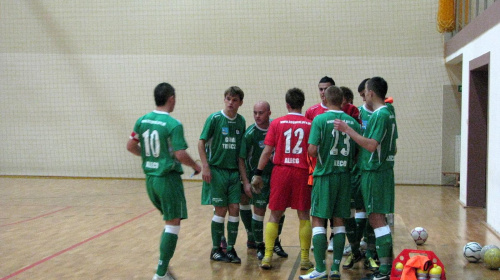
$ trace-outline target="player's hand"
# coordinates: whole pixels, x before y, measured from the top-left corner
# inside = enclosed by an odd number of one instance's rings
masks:
[[[248,184],[244,184],[243,189],[244,187],[244,191],[247,197],[248,196],[250,198],[254,197],[253,196],[252,191],[252,187],[250,183],[246,183]]]
[[[196,162],[194,168],[193,166],[194,171],[191,176],[194,176],[199,174],[202,170],[201,166],[197,163]]]
[[[262,177],[263,176],[254,175],[252,178],[251,182],[252,192],[257,193],[255,194],[260,194],[264,184]]]
[[[208,168],[208,164],[205,168],[205,165],[202,171],[202,177],[203,181],[207,182],[208,183],[212,182],[211,181],[211,171],[209,167]]]
[[[334,122],[334,129],[342,132],[346,132],[349,127],[345,122],[339,119],[335,119]]]

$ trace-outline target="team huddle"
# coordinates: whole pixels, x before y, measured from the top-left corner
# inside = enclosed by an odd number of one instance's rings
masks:
[[[224,91],[224,109],[212,114],[206,119],[198,144],[201,167],[189,156],[181,122],[168,115],[175,108],[175,89],[165,82],[155,87],[156,110],[138,119],[126,148],[135,155],[142,156],[148,196],[162,214],[166,224],[161,238],[159,263],[153,279],[174,279],[168,272],[168,264],[174,253],[181,220],[187,218],[186,202],[181,177],[182,172],[181,163],[193,168],[196,174],[201,172],[203,181],[201,203],[214,207],[211,225],[212,248],[209,260],[233,263],[240,263],[235,247],[241,217],[247,233],[247,247],[255,249],[262,269],[272,269],[272,258],[274,253],[280,257],[288,257],[281,245],[280,237],[287,207],[296,210],[299,220],[300,268],[307,272],[298,279],[341,279],[340,267],[343,254],[349,253],[342,266],[346,270],[364,258],[364,267],[374,272],[365,279],[390,279],[392,248],[391,230],[386,220],[386,214],[394,213],[394,161],[398,135],[394,109],[390,103],[386,103],[387,83],[381,76],[365,79],[357,89],[365,104],[358,108],[352,104],[353,94],[349,87],[336,87],[332,77],[323,77],[318,84],[321,101],[302,114],[305,98],[303,90],[296,88],[289,89],[285,95],[287,115],[271,120],[271,108],[267,101],[258,101],[253,108],[254,123],[247,128],[244,117],[237,113],[244,100],[244,92],[235,85]],[[326,266],[326,251],[333,251],[333,263],[328,273]],[[366,252],[359,247],[362,239],[368,244]],[[270,211],[269,219],[264,227],[264,218],[268,207]],[[310,249],[313,249],[315,264],[310,261]],[[332,234],[327,238],[328,220]],[[350,250],[344,245],[347,236]],[[229,216],[225,230],[225,216]]]

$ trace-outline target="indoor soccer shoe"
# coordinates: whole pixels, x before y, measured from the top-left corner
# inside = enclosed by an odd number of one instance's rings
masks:
[[[370,257],[371,258],[365,259],[364,266],[365,268],[369,270],[374,271],[378,270],[379,267],[374,259]]]
[[[227,251],[226,255],[229,261],[229,262],[234,263],[241,263],[241,259],[238,256],[234,248],[230,249],[232,250]]]
[[[330,279],[341,279],[341,276],[339,271],[335,270],[333,271],[331,271],[329,275]]]
[[[217,248],[219,249],[212,249],[210,257],[210,259],[214,261],[228,262],[231,261],[227,258],[226,253],[223,252],[222,248]]]
[[[167,272],[164,276],[160,276],[156,274],[153,276],[152,280],[175,280],[175,278]]]
[[[325,270],[325,272],[318,272],[315,270],[311,270],[313,271],[309,273],[304,275],[299,276],[299,278],[300,280],[311,279],[328,279],[328,275]]]
[[[369,276],[363,278],[360,280],[390,280],[390,275],[382,274],[378,272],[375,273]]]
[[[257,257],[260,261],[261,260],[264,258],[265,254],[265,244],[263,243],[261,243],[257,245]]]
[[[351,245],[349,244],[347,244],[344,248],[343,255],[346,256],[350,255],[352,251]]]
[[[275,244],[273,250],[277,255],[283,258],[287,258],[288,256],[288,255],[283,249],[281,245],[280,240],[277,239],[275,242]]]
[[[308,270],[314,267],[314,264],[309,260],[302,261],[304,260],[302,260],[300,264],[300,269],[303,270]]]
[[[271,269],[271,258],[269,257],[264,257],[261,262],[260,267],[264,269]]]
[[[352,252],[347,258],[343,265],[342,264],[343,269],[351,269],[355,263],[359,262],[362,258],[362,254],[359,253],[356,257]]]
[[[333,252],[334,248],[333,239],[332,237],[329,241],[327,249],[328,252]]]

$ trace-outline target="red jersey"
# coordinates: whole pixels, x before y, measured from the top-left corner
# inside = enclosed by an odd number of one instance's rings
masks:
[[[264,144],[275,148],[273,163],[276,165],[282,165],[300,168],[308,170],[309,166],[307,161],[308,149],[308,140],[312,122],[302,115],[297,113],[290,113],[282,117],[272,120],[265,139]]]
[[[314,105],[307,109],[305,116],[306,118],[312,121],[313,120],[315,116],[319,115],[329,110],[328,107],[325,106],[321,103],[317,103],[319,104]]]
[[[344,112],[355,119],[356,120],[361,124],[361,121],[359,117],[360,113],[358,108],[352,104],[348,103],[342,107],[342,111]]]

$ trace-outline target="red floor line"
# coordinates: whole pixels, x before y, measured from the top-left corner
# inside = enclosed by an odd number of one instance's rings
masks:
[[[54,254],[34,263],[15,272],[5,277],[0,279],[1,280],[5,280],[15,276],[21,273],[39,265],[49,260],[69,251],[97,238],[114,230],[124,225],[142,217],[156,210],[156,208],[154,208],[142,214],[122,223],[102,232],[87,239],[71,246]]]
[[[16,222],[8,224],[0,225],[0,227],[8,226],[22,223],[30,221],[47,216],[57,212],[62,211],[73,207],[71,206],[67,206],[67,207],[51,212],[35,217],[29,219]]]

